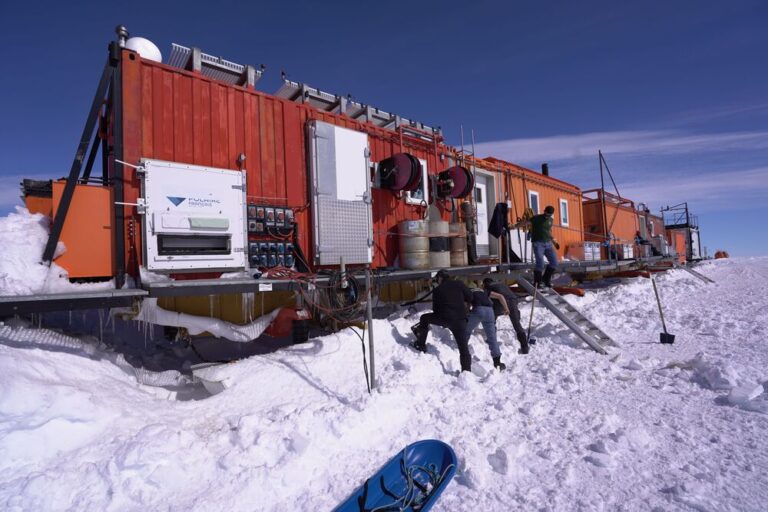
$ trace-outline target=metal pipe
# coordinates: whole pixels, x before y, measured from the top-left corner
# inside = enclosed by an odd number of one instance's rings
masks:
[[[375,389],[376,385],[375,367],[374,344],[373,322],[371,289],[372,285],[370,265],[366,265],[366,287],[367,303],[366,308],[368,332],[369,352],[370,378],[370,384],[372,389]]]
[[[112,79],[112,91],[114,119],[113,134],[114,143],[113,150],[114,159],[113,165],[114,200],[118,202],[124,201],[124,166],[121,162],[124,158],[123,123],[122,67],[122,51],[118,49],[114,51],[115,69]],[[125,280],[125,206],[118,206],[114,211],[115,269],[115,282],[116,288],[122,288]]]

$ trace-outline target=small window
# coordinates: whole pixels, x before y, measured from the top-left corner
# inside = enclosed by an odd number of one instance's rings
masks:
[[[427,162],[423,159],[419,159],[422,169],[422,177],[420,185],[416,190],[406,192],[405,197],[406,204],[421,205],[429,205],[429,189],[428,182],[429,178],[428,175]]]
[[[565,199],[559,199],[560,211],[560,224],[563,226],[569,226],[569,220],[568,201]]]
[[[475,199],[477,203],[483,203],[483,190],[479,187],[475,187]]]
[[[534,191],[529,191],[528,196],[529,194],[529,206],[532,210],[535,215],[537,215],[540,213],[539,208],[539,193]]]

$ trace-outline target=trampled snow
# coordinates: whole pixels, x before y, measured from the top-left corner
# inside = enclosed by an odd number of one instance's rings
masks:
[[[505,373],[494,371],[480,329],[471,337],[475,372],[457,376],[458,354],[447,330],[433,328],[427,355],[409,349],[410,327],[417,319],[402,313],[374,322],[377,388],[369,396],[363,378],[361,340],[348,330],[275,352],[208,369],[204,378],[224,382],[222,393],[192,401],[167,400],[174,395],[138,383],[136,374],[95,338],[70,336],[16,321],[0,326],[0,510],[268,510],[330,510],[406,444],[425,438],[440,438],[454,447],[460,461],[458,472],[433,510],[651,510],[762,511],[768,502],[768,302],[768,258],[711,261],[696,268],[717,282],[709,285],[680,270],[657,276],[669,331],[677,336],[673,346],[658,343],[661,326],[649,279],[633,279],[568,300],[622,345],[601,357],[571,335],[550,313],[536,308],[534,323],[538,341],[529,355],[519,355],[509,320],[499,319]],[[527,319],[531,305],[521,304],[522,317]]]

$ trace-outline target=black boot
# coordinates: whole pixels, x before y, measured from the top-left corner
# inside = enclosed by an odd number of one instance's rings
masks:
[[[554,273],[555,269],[551,267],[547,267],[543,275],[542,279],[544,287],[551,288],[551,279]]]
[[[411,327],[411,329],[416,338],[416,340],[410,344],[417,350],[426,353],[427,351],[426,341],[429,331],[429,327],[424,327],[419,323]]]
[[[530,349],[528,341],[524,336],[523,338],[519,339],[520,345],[519,353],[522,354],[528,354]]]
[[[535,288],[539,288],[541,284],[542,280],[542,272],[538,271],[534,271],[534,283],[533,283]]]
[[[506,369],[506,365],[502,362],[501,361],[500,357],[494,357],[493,360],[494,367],[498,369],[500,371],[502,371]]]

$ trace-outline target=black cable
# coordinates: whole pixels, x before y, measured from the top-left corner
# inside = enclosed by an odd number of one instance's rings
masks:
[[[364,373],[366,381],[367,389],[368,393],[371,394],[370,380],[369,375],[366,356],[365,343],[364,339],[365,337],[365,329],[361,336],[354,327],[349,327],[358,337],[361,341],[362,352],[363,354],[363,359]]]

